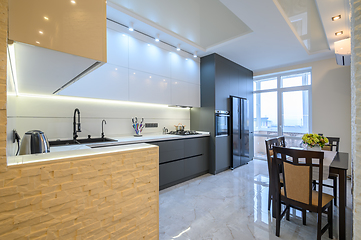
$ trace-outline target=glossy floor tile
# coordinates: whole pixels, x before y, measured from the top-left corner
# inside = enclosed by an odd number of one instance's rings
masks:
[[[268,180],[267,161],[253,160],[248,164],[232,171],[228,170],[216,175],[207,174],[167,189],[160,191],[160,239],[164,240],[175,239],[202,239],[206,240],[250,239],[316,239],[316,222],[317,218],[315,213],[307,213],[307,226],[302,225],[301,212],[292,209],[290,221],[282,220],[280,238],[275,236],[275,222],[267,208],[268,194]],[[350,191],[350,181],[348,181],[348,194],[346,215],[347,219],[347,239],[351,239],[352,215],[352,201]],[[334,239],[338,239],[338,207],[334,211]],[[322,239],[328,239],[328,233],[325,233]],[[322,222],[326,224],[327,220],[326,214]]]

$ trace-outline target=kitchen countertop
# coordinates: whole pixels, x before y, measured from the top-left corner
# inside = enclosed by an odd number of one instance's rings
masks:
[[[121,145],[108,147],[98,148],[91,148],[87,147],[82,149],[78,148],[79,149],[71,149],[75,151],[69,151],[65,150],[61,151],[54,151],[49,153],[24,155],[8,157],[7,160],[9,166],[17,165],[27,163],[42,162],[60,159],[74,158],[78,157],[89,156],[108,153],[126,151],[130,150],[143,149],[149,148],[155,146],[150,144],[142,143],[137,144]],[[68,145],[64,147],[69,147]]]
[[[201,132],[197,131],[202,134],[194,135],[182,135],[160,134],[145,134],[141,137],[136,137],[127,135],[123,136],[107,137],[118,141],[116,142],[107,142],[87,144],[70,145],[58,146],[51,146],[51,153],[39,154],[33,154],[16,156],[8,157],[7,160],[9,166],[14,165],[33,162],[39,162],[59,159],[68,158],[106,153],[114,151],[123,151],[140,147],[141,148],[147,146],[153,146],[145,143],[145,142],[149,143],[157,141],[161,141],[181,139],[203,137],[211,136],[208,132]],[[95,148],[91,148],[91,146],[102,146]]]

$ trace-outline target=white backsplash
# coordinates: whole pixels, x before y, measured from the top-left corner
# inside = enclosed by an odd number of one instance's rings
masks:
[[[109,137],[123,135],[134,135],[131,118],[137,116],[139,121],[143,117],[146,123],[158,123],[158,128],[145,128],[142,133],[162,133],[163,126],[174,131],[174,126],[181,122],[189,130],[190,122],[190,109],[172,108],[162,105],[148,104],[92,99],[56,96],[54,97],[29,96],[31,95],[18,96],[8,95],[8,100],[7,105],[8,113],[7,133],[8,131],[7,152],[7,156],[13,156],[17,149],[16,143],[12,143],[12,130],[16,129],[21,138],[29,130],[42,130],[47,136],[49,140],[64,139],[72,139],[74,109],[77,108],[81,111],[81,128],[82,132],[78,133],[80,138],[86,138],[89,134],[93,137],[101,137],[101,124],[103,118],[108,122],[104,127],[105,136]]]

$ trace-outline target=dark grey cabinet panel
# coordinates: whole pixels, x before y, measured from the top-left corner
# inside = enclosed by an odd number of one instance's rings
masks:
[[[227,63],[227,62],[223,60],[224,59],[216,55],[216,62],[215,83],[215,110],[220,110],[227,111],[228,107],[228,100],[230,93],[230,67]]]
[[[216,164],[216,173],[217,173],[229,168],[231,163],[231,150],[230,145],[231,143],[230,136],[226,136],[222,137],[216,137],[215,142],[216,140],[216,146],[215,153],[217,161]]]
[[[159,163],[163,163],[171,161],[178,159],[184,158],[184,140],[175,140],[173,141],[172,141],[152,142],[151,144],[160,146],[159,147]]]
[[[159,185],[162,186],[176,181],[185,177],[185,160],[180,160],[178,161],[162,164],[159,167]]]
[[[186,159],[185,160],[185,177],[191,176],[195,175],[199,173],[206,172],[208,171],[208,159],[203,155],[199,156]]]
[[[205,150],[205,145],[207,141],[208,138],[193,138],[195,139],[190,139],[185,141],[184,146],[185,151],[184,153],[184,157],[196,156],[197,155],[204,154]]]

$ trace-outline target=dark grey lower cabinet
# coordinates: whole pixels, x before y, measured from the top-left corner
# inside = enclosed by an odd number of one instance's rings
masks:
[[[171,163],[161,164],[159,167],[159,184],[160,186],[164,186],[176,181],[185,177],[185,170],[184,161],[186,160],[179,160],[181,161],[169,162]]]
[[[199,156],[198,156],[190,158],[184,160],[185,162],[185,177],[189,177],[195,175],[199,173],[203,173],[208,172],[209,167],[208,166],[208,159],[203,155]]]
[[[209,169],[209,161],[208,156],[209,146],[209,137],[198,137],[194,138],[189,138],[177,140],[172,140],[157,142],[151,142],[150,144],[159,145],[159,182],[160,190],[177,184],[207,173]]]

